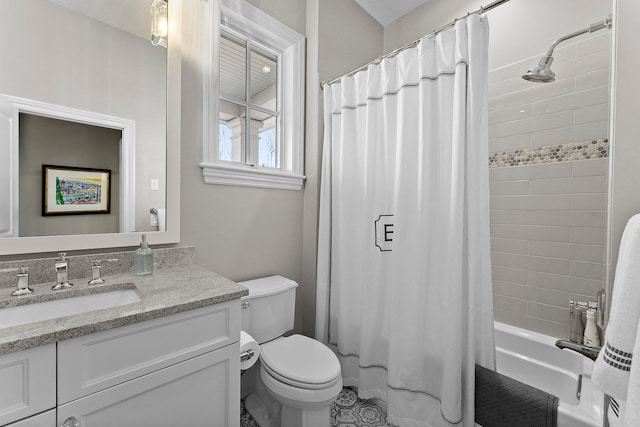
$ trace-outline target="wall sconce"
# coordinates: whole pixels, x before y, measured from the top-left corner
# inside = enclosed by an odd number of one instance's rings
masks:
[[[160,46],[167,48],[168,44],[168,4],[166,0],[152,0],[150,11],[151,17],[151,42],[153,45]]]

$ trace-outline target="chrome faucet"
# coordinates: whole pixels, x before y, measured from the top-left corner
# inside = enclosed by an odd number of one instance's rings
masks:
[[[29,280],[28,267],[21,267],[17,268],[11,268],[0,270],[0,272],[17,272],[17,289],[11,293],[12,296],[20,296],[30,294],[34,292],[29,286]]]
[[[69,283],[68,278],[68,261],[66,258],[66,253],[59,253],[60,259],[55,261],[56,279],[56,285],[52,286],[51,290],[57,290],[69,288],[73,287],[73,284]]]
[[[569,349],[577,352],[595,361],[600,351],[601,347],[591,347],[566,340],[557,340],[555,344],[558,348],[563,349]]]

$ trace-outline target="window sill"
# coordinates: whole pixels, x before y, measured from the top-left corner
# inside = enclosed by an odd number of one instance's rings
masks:
[[[204,182],[207,184],[212,184],[238,186],[289,190],[301,190],[305,177],[306,176],[274,170],[251,167],[243,167],[204,162],[199,165],[203,169]]]

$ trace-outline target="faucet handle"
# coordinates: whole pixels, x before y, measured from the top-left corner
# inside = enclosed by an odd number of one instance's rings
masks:
[[[17,289],[10,295],[14,296],[18,296],[30,294],[34,292],[29,286],[29,276],[28,272],[30,268],[23,266],[16,269],[18,273],[17,274]]]
[[[119,260],[116,258],[110,258],[102,260],[100,259],[92,261],[93,265],[91,269],[92,279],[88,283],[89,285],[93,285],[105,283],[105,280],[101,276],[101,262],[114,262]]]
[[[60,258],[55,260],[56,284],[52,286],[51,290],[56,290],[67,289],[73,287],[73,284],[68,282],[68,267],[69,269],[68,261],[66,258],[66,253],[63,252],[59,253]]]

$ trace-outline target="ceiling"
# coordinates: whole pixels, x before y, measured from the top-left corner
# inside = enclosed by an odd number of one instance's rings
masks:
[[[107,24],[138,36],[144,39],[149,39],[150,19],[150,10],[151,0],[50,0],[52,2]]]
[[[55,3],[111,25],[137,35],[143,38],[148,39],[149,14],[150,0],[49,0]],[[386,26],[429,0],[354,0],[382,25]],[[134,11],[130,7],[134,5]]]
[[[417,7],[425,3],[430,0],[354,0],[364,9],[382,25],[386,26],[392,22],[403,16]]]

